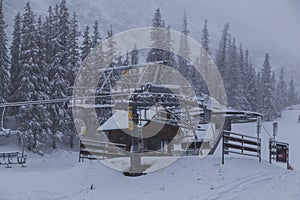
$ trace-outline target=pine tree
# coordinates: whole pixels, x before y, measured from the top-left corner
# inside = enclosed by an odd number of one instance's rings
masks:
[[[249,110],[250,108],[249,102],[247,98],[247,88],[248,82],[246,82],[247,80],[247,72],[246,67],[248,67],[245,61],[245,58],[243,49],[242,44],[240,44],[238,58],[238,71],[240,71],[239,76],[241,81],[241,86],[239,86],[240,93],[239,94],[241,106],[240,107],[245,110]]]
[[[70,43],[69,39],[70,31],[70,23],[68,17],[69,16],[68,11],[65,0],[63,0],[60,5],[56,5],[53,16],[52,35],[53,40],[52,53],[51,63],[49,67],[49,76],[51,86],[51,90],[50,94],[52,99],[60,98],[62,99],[67,97],[68,93],[68,89],[70,85],[67,76],[71,66],[70,63]],[[51,114],[51,120],[53,123],[51,127],[52,137],[52,147],[56,148],[57,139],[58,139],[64,134],[69,134],[70,130],[71,119],[69,114],[67,112],[63,107],[63,105],[57,104],[53,104],[49,110]]]
[[[219,71],[223,80],[226,92],[227,92],[228,84],[227,80],[229,80],[228,75],[228,73],[229,71],[227,62],[228,58],[228,46],[230,46],[231,38],[230,40],[229,29],[229,24],[227,23],[224,27],[222,35],[220,40],[219,45],[216,56],[215,63],[218,68]],[[216,91],[217,96],[218,94],[218,99],[223,100],[225,100],[225,96],[219,96],[221,95],[217,92],[221,89],[218,87],[222,87],[219,85],[215,85],[214,91]],[[220,80],[217,80],[213,82],[217,82]]]
[[[241,80],[242,75],[239,63],[239,55],[238,55],[236,43],[235,39],[234,37],[230,46],[229,54],[228,59],[229,69],[230,79],[226,80],[228,81],[228,87],[226,93],[227,91],[228,104],[229,106],[237,109],[241,109],[243,110],[248,109],[244,107],[246,107],[247,101],[244,94],[244,89],[242,79]]]
[[[294,81],[295,80],[291,79],[289,84],[288,93],[288,103],[289,105],[293,105],[297,103],[297,96],[298,96],[294,85]]]
[[[8,40],[5,32],[6,24],[4,20],[4,16],[2,4],[2,0],[0,2],[0,72],[1,70],[0,77],[0,83],[1,87],[0,94],[0,103],[6,102],[8,99],[9,85],[9,61],[7,45]]]
[[[130,65],[130,59],[129,52],[127,51],[125,60],[123,61],[122,65],[126,66]]]
[[[164,45],[165,49],[163,52],[163,59],[166,63],[166,65],[174,69],[178,66],[177,65],[175,58],[175,54],[172,52],[171,52],[173,48],[173,41],[171,37],[171,33],[170,29],[171,29],[169,25],[164,31],[165,37],[165,41]]]
[[[37,44],[37,34],[36,23],[34,15],[32,11],[29,3],[27,3],[25,7],[25,11],[22,18],[21,39],[21,46],[20,63],[22,67],[21,74],[20,88],[18,88],[17,93],[20,101],[33,101],[42,99],[45,97],[42,92],[40,76],[42,72],[39,66],[39,58],[38,56],[39,48]],[[19,110],[17,117],[21,123],[21,130],[26,131],[27,133],[28,149],[39,152],[42,144],[43,144],[43,128],[41,122],[41,115],[44,111],[44,106],[22,106]]]
[[[101,38],[99,30],[99,26],[98,21],[95,21],[93,28],[93,35],[91,41],[91,47],[93,48],[95,47],[100,43],[101,39]]]
[[[109,62],[111,67],[116,65],[116,61],[117,62],[114,58],[116,57],[116,50],[115,46],[116,44],[114,40],[114,36],[113,32],[112,25],[110,25],[109,30],[107,32],[107,45],[106,47],[107,51],[105,53],[105,57],[107,61],[108,62]]]
[[[206,84],[204,80],[205,80],[209,79],[210,75],[209,74],[209,69],[211,64],[210,60],[210,56],[209,39],[208,24],[207,19],[205,19],[204,24],[204,26],[202,30],[201,39],[201,43],[202,47],[200,52],[200,56],[197,58],[196,62],[198,66],[201,66],[201,74],[203,78],[200,81],[199,86],[202,93],[208,94],[208,90]]]
[[[219,46],[216,57],[216,64],[218,68],[223,79],[223,80],[226,79],[225,74],[227,66],[226,59],[227,61],[227,50],[229,38],[229,24],[227,23],[224,28],[223,31],[221,39],[219,43]]]
[[[54,45],[56,42],[57,31],[58,27],[56,25],[56,17],[54,14],[51,6],[49,6],[48,11],[48,15],[43,25],[45,45],[45,57],[46,55],[45,61],[48,66],[49,69],[52,64],[53,60],[55,56]],[[57,8],[58,10],[58,7]]]
[[[277,85],[276,94],[277,103],[277,107],[281,110],[287,106],[288,106],[288,99],[287,86],[284,75],[284,71],[283,68],[281,68],[280,73],[279,80]]]
[[[135,65],[138,64],[139,60],[139,56],[136,44],[135,44],[131,52],[131,65]]]
[[[39,16],[38,21],[36,27],[36,34],[35,38],[36,40],[35,42],[37,46],[37,60],[36,62],[39,72],[37,79],[38,83],[36,87],[37,92],[38,90],[39,95],[38,99],[44,100],[48,100],[49,98],[50,86],[50,82],[48,78],[48,72],[49,74],[48,68],[46,62],[45,37],[42,20]],[[48,143],[49,143],[50,138],[51,130],[50,128],[52,123],[50,119],[50,113],[48,109],[49,109],[47,105],[38,105],[36,111],[39,112],[35,114],[38,116],[38,123],[40,124],[41,128],[41,129],[38,136],[39,142],[44,145]]]
[[[178,58],[178,65],[180,69],[184,70],[184,72],[187,72],[186,68],[187,68],[188,63],[188,59],[190,59],[190,54],[191,54],[188,42],[188,38],[187,38],[189,33],[186,12],[184,12],[183,24],[182,33],[180,40],[179,55],[180,55]]]
[[[245,96],[249,105],[248,109],[252,111],[258,111],[257,107],[257,103],[258,97],[257,99],[258,87],[257,78],[258,78],[255,70],[253,67],[252,63],[249,60],[249,53],[248,49],[246,49],[244,59],[244,69],[243,67],[244,75],[244,86]]]
[[[202,48],[209,54],[210,54],[209,42],[209,38],[208,25],[207,19],[205,19],[204,24],[204,26],[202,30],[201,41]]]
[[[271,95],[272,104],[274,108],[274,112],[273,110],[275,117],[275,118],[280,117],[280,109],[278,109],[278,105],[276,95],[276,84],[277,84],[275,76],[275,71],[270,72],[272,73],[271,81],[272,97]]]
[[[16,96],[16,92],[17,90],[20,86],[21,77],[20,76],[21,69],[20,60],[20,53],[21,33],[21,17],[20,13],[17,13],[14,20],[14,24],[13,37],[12,44],[10,48],[11,61],[10,76],[10,101],[15,102],[13,101],[18,101],[18,97]],[[17,109],[13,109],[12,114],[16,114]]]
[[[249,103],[249,110],[254,111],[258,111],[258,107],[257,109],[258,103],[258,92],[259,94],[258,87],[258,80],[256,76],[256,72],[254,68],[253,68],[251,63],[249,63],[248,66],[249,70],[247,74],[246,75],[247,79],[246,90],[246,98]]]
[[[78,38],[80,34],[78,30],[78,24],[77,17],[76,13],[73,13],[73,16],[70,22],[70,28],[71,30],[69,38],[70,44],[70,69],[68,79],[69,85],[72,86],[74,85],[75,78],[80,66],[80,56],[78,42]],[[71,95],[70,92],[69,95]]]
[[[89,26],[86,26],[83,36],[83,42],[81,48],[81,59],[82,61],[87,57],[91,50],[91,42],[89,30],[90,29]]]
[[[261,73],[259,70],[257,73],[256,84],[257,82],[256,87],[257,92],[256,97],[257,100],[255,108],[256,108],[255,111],[260,112],[262,111],[262,103],[263,105],[262,100],[263,89],[262,78]]]
[[[66,71],[70,71],[70,67],[71,67],[69,63],[70,61],[70,46],[69,37],[71,30],[69,18],[69,14],[68,9],[66,5],[66,0],[62,0],[59,6],[59,16],[58,27],[59,33],[58,37],[59,41],[61,58],[60,63],[61,61],[60,65],[66,69]]]
[[[264,119],[268,121],[274,119],[279,116],[276,108],[276,103],[274,97],[274,78],[272,78],[272,74],[270,62],[269,54],[266,54],[265,59],[263,66],[262,73],[261,81],[262,85],[261,102],[261,112],[264,116]]]
[[[151,47],[153,48],[148,52],[146,60],[148,62],[162,61],[164,59],[163,52],[165,40],[165,36],[162,30],[157,28],[164,28],[164,23],[161,15],[159,7],[158,9],[156,9],[154,16],[152,20],[152,27],[156,28],[152,30],[150,34],[151,40],[153,42]]]

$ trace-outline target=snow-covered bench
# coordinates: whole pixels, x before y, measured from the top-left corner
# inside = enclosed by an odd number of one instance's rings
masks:
[[[19,164],[23,166],[21,167],[25,167],[24,163],[25,164],[27,159],[27,155],[23,154],[19,152],[7,152],[3,153],[0,153],[0,165],[6,165],[6,168],[11,168],[10,164]]]

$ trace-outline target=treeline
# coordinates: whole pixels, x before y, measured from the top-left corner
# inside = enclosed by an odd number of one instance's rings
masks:
[[[101,37],[97,20],[92,27],[86,26],[82,33],[79,31],[76,13],[70,13],[66,4],[66,0],[62,1],[53,7],[49,7],[47,16],[44,20],[34,14],[28,2],[22,14],[17,13],[14,20],[13,39],[8,49],[8,40],[5,31],[6,26],[1,0],[0,9],[0,83],[1,87],[0,94],[0,103],[54,99],[63,99],[72,94],[69,89],[73,86],[76,74],[82,62],[93,48],[102,46]],[[271,68],[269,55],[267,53],[262,70],[256,71],[249,57],[249,53],[241,44],[237,47],[236,39],[230,34],[229,23],[225,25],[218,49],[214,55],[209,46],[209,39],[208,24],[205,19],[203,30],[199,35],[201,35],[201,43],[206,52],[213,56],[224,80],[228,102],[228,106],[238,109],[257,111],[264,114],[266,120],[271,120],[280,115],[280,111],[285,107],[299,102],[292,79],[288,86],[284,76],[284,69],[280,73],[279,80],[276,80],[275,73]],[[70,138],[70,145],[73,146],[73,139],[76,133],[70,110],[63,108],[63,104],[54,104],[50,105],[25,106],[8,109],[9,115],[16,117],[16,129],[26,132],[27,147],[33,151],[39,152],[45,146],[56,148],[57,142],[65,138]],[[163,27],[167,31],[163,33],[152,32],[151,37],[153,43],[152,48],[147,55],[147,62],[162,60],[168,61],[167,65],[176,69],[192,82],[193,87],[198,91],[208,92],[202,80],[199,80],[191,63],[167,51],[161,51],[162,44],[164,49],[171,49],[173,44],[170,32],[170,26],[166,26],[159,9],[157,9],[152,20],[152,27]],[[182,31],[183,35],[180,41],[180,54],[189,57],[190,51],[187,36],[189,35],[187,14],[184,14],[183,26]],[[132,51],[114,61],[111,65],[126,65],[139,63],[138,50],[134,46]],[[111,25],[107,32],[108,42],[105,53],[99,48],[103,57],[111,57],[118,53],[115,47]],[[82,44],[79,44],[79,39],[82,39]]]
[[[8,44],[8,40],[5,31],[6,26],[1,0],[0,5],[0,82],[1,86],[0,95],[0,102],[15,102],[32,101],[54,99],[65,99],[72,94],[72,88],[79,68],[82,62],[87,56],[93,48],[97,47],[98,52],[102,58],[108,57],[111,58],[116,54],[115,43],[112,36],[113,36],[112,26],[108,27],[107,34],[108,41],[105,53],[101,47],[101,40],[106,38],[101,38],[98,22],[96,20],[91,29],[88,25],[83,32],[79,32],[77,17],[76,13],[70,13],[65,0],[54,6],[49,6],[46,18],[38,17],[33,12],[29,1],[25,6],[23,14],[17,13],[14,19],[14,23],[13,36],[10,48],[7,48]],[[13,116],[17,122],[14,128],[23,131],[26,136],[26,144],[29,150],[40,153],[44,146],[50,146],[55,149],[57,146],[57,142],[64,140],[69,142],[71,147],[73,147],[73,142],[76,132],[72,116],[71,109],[66,109],[62,103],[55,104],[32,106],[26,106],[11,108],[7,110],[6,114]],[[111,65],[136,64],[138,61],[138,54],[137,50],[133,49],[132,53],[127,55],[126,59],[122,60],[121,57],[117,60],[112,62]],[[80,39],[82,39],[82,44],[78,44]]]
[[[270,57],[268,53],[265,54],[264,62],[262,66],[255,66],[251,60],[249,50],[243,47],[242,43],[239,44],[231,33],[229,24],[225,24],[219,43],[219,47],[214,54],[209,45],[209,38],[208,23],[205,19],[203,28],[200,34],[202,47],[206,52],[199,52],[199,60],[203,62],[205,58],[201,57],[207,53],[213,57],[223,79],[227,98],[227,106],[241,110],[246,110],[259,112],[264,115],[264,120],[272,120],[280,116],[281,112],[285,107],[299,103],[299,98],[295,88],[293,79],[292,78],[287,85],[283,68],[281,68],[278,80],[276,77],[275,72],[272,68],[270,61]],[[196,72],[191,63],[179,56],[167,54],[160,50],[163,45],[167,49],[172,49],[172,39],[168,37],[168,30],[171,26],[166,26],[159,9],[157,9],[152,20],[154,27],[166,28],[166,34],[158,36],[156,36],[154,31],[151,36],[153,43],[153,47],[148,54],[147,61],[164,60],[168,60],[168,65],[175,68],[188,79],[196,90],[204,93],[208,93],[207,89],[203,80],[198,80],[199,76],[195,76]],[[184,13],[182,25],[182,36],[180,41],[179,54],[184,56],[185,58],[189,58],[191,54],[187,38],[190,32],[188,29],[188,22],[186,13]],[[164,40],[165,43],[159,42]]]

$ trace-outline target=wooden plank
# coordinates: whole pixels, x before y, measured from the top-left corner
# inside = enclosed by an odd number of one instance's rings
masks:
[[[225,149],[226,147],[229,148],[236,149],[246,151],[257,152],[255,153],[259,152],[258,148],[254,148],[245,146],[237,145],[236,144],[228,143],[225,142],[224,145]]]
[[[83,150],[89,150],[93,151],[98,150],[104,151],[115,152],[120,152],[125,151],[124,149],[116,147],[100,146],[90,145],[84,144],[86,145],[82,145],[80,149]]]
[[[90,143],[102,145],[115,146],[122,147],[126,147],[126,144],[115,143],[103,142],[96,141],[92,140],[88,140],[84,139],[80,141],[82,145],[83,144],[90,144]]]
[[[236,142],[238,142],[246,144],[258,146],[260,143],[261,142],[250,140],[239,138],[233,137],[226,135],[224,135],[225,140]]]
[[[227,133],[225,134],[224,135],[228,134],[231,135],[241,136],[242,138],[242,136],[246,138],[250,138],[258,140],[257,139],[259,138],[255,137],[246,135],[235,133],[229,131],[223,130],[224,133]]]
[[[125,156],[125,154],[115,153],[105,152],[101,152],[91,151],[81,150],[80,153],[81,157],[84,156],[97,156],[104,157],[102,156],[107,157],[121,157]]]
[[[18,152],[13,152],[11,153],[0,153],[0,158],[8,158],[17,157],[18,156]]]
[[[225,150],[226,153],[230,153],[235,154],[243,155],[257,157],[261,157],[257,154],[254,154],[244,153],[232,151]]]

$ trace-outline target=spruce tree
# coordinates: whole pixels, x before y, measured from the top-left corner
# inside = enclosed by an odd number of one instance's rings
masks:
[[[81,48],[81,59],[82,61],[87,57],[91,50],[92,44],[91,46],[91,42],[89,30],[90,30],[89,26],[86,26],[86,27],[83,34],[83,42]]]
[[[207,19],[205,19],[204,24],[204,26],[202,30],[201,41],[202,48],[209,54],[210,54],[209,42],[209,38],[208,25]]]
[[[127,51],[125,59],[122,64],[122,65],[126,66],[130,65],[130,59],[129,52]]]
[[[215,63],[218,68],[219,71],[223,80],[226,92],[227,92],[228,84],[227,80],[229,80],[228,75],[228,71],[229,71],[227,62],[228,58],[228,48],[229,44],[231,41],[231,39],[229,39],[229,24],[227,23],[224,27],[222,35],[220,40],[218,49],[216,55]],[[215,85],[214,91],[219,91],[219,85]],[[224,100],[225,97],[220,95],[219,94],[218,99]],[[217,82],[218,82],[218,80],[214,81]]]
[[[68,71],[70,71],[70,66],[71,68],[69,61],[70,63],[70,44],[69,40],[70,38],[69,36],[71,32],[71,30],[69,18],[69,12],[66,4],[66,0],[62,0],[60,4],[59,5],[59,12],[58,31],[58,35],[59,45],[61,57],[60,63],[62,67],[63,67]]]
[[[20,85],[21,78],[20,74],[21,70],[20,59],[20,54],[21,34],[21,16],[18,12],[14,19],[14,26],[12,44],[10,48],[11,61],[10,76],[10,96],[9,100],[13,102],[14,101],[18,101],[18,97],[16,96],[16,92]],[[11,114],[16,114],[16,109],[13,109]]]
[[[238,58],[238,71],[240,72],[238,76],[240,77],[241,86],[239,86],[240,94],[239,92],[240,102],[240,107],[245,110],[249,110],[250,108],[249,102],[247,98],[247,84],[248,86],[247,77],[247,72],[246,67],[248,67],[245,61],[245,57],[243,49],[242,44],[240,44]]]
[[[54,45],[55,44],[57,35],[57,31],[58,27],[56,25],[56,17],[53,12],[53,10],[51,6],[49,6],[48,10],[48,14],[45,21],[43,25],[44,34],[45,46],[45,61],[49,69],[51,67],[53,60],[55,56]]]
[[[244,107],[246,107],[247,101],[244,95],[244,89],[242,79],[241,80],[242,75],[239,63],[239,55],[238,55],[236,43],[235,39],[234,37],[230,46],[229,54],[228,59],[229,69],[230,79],[227,80],[229,84],[228,83],[229,87],[227,89],[227,94],[228,102],[229,106],[237,109],[241,109],[243,110],[248,109]]]
[[[54,15],[53,13],[52,37],[53,39],[52,44],[53,58],[51,58],[51,63],[49,67],[49,74],[48,76],[50,80],[51,88],[50,94],[52,99],[56,99],[57,98],[62,99],[67,97],[70,84],[68,80],[67,75],[70,70],[70,43],[69,39],[70,31],[70,23],[68,17],[69,16],[65,1],[63,0],[60,4],[55,6]],[[52,147],[56,148],[57,139],[61,138],[62,134],[69,134],[70,130],[71,119],[68,113],[64,107],[60,104],[53,104],[49,110],[51,114],[51,121],[53,122],[51,127],[52,135]]]
[[[252,111],[258,111],[257,104],[258,100],[258,96],[257,95],[259,92],[257,87],[258,87],[257,79],[256,74],[256,72],[254,68],[253,68],[251,63],[249,63],[248,66],[249,69],[247,75],[246,73],[247,78],[246,91],[245,90],[246,96],[246,98],[249,104],[249,110]]]
[[[165,36],[162,30],[163,29],[153,29],[150,34],[151,40],[153,42],[151,46],[152,48],[148,53],[146,58],[147,62],[149,62],[162,61],[164,56],[163,55],[163,51],[165,40]],[[152,27],[157,28],[162,28],[164,27],[164,23],[161,15],[159,7],[155,12],[152,21]]]
[[[263,87],[262,80],[261,71],[258,71],[257,73],[256,80],[256,84],[257,82],[256,87],[257,91],[256,98],[257,100],[255,108],[256,106],[256,110],[254,111],[261,112],[262,112],[262,101]]]
[[[139,56],[136,44],[135,44],[131,52],[131,65],[135,65],[138,64],[139,60]]]
[[[274,78],[272,78],[272,74],[269,55],[270,54],[266,54],[265,59],[263,66],[261,78],[262,89],[261,98],[261,113],[264,115],[264,119],[268,121],[274,119],[279,116],[276,108],[276,103],[274,97]]]
[[[4,20],[4,16],[2,4],[2,0],[0,2],[0,72],[1,70],[0,77],[0,83],[1,87],[0,94],[0,103],[6,102],[8,100],[9,84],[9,61],[7,45],[8,40],[5,31],[5,29],[7,26]]]
[[[297,103],[297,96],[298,96],[294,85],[294,81],[295,80],[291,79],[289,84],[288,93],[288,103],[289,105],[293,105]]]
[[[105,53],[105,58],[106,58],[109,63],[110,61],[110,67],[115,66],[117,61],[114,59],[113,59],[116,55],[116,50],[115,46],[116,44],[114,39],[113,28],[112,30],[112,25],[110,25],[109,30],[107,32],[107,45],[106,47],[107,51]]]
[[[38,99],[45,100],[51,99],[49,97],[50,88],[50,82],[48,78],[48,72],[49,74],[48,68],[46,62],[45,37],[42,20],[39,16],[38,21],[36,27],[36,33],[35,40],[37,47],[37,59],[36,63],[39,70],[39,75],[37,78],[38,83],[36,87],[37,92],[38,91],[39,95]],[[49,108],[47,105],[39,105],[36,110],[38,111],[37,115],[39,119],[38,120],[41,127],[41,129],[39,135],[39,139],[41,144],[45,145],[49,143],[51,133],[51,129],[50,129],[52,122],[50,119],[50,115]]]
[[[27,3],[25,7],[25,11],[22,18],[21,39],[21,46],[20,63],[22,67],[21,73],[20,73],[22,77],[20,82],[20,86],[18,89],[16,94],[18,95],[20,101],[34,101],[42,99],[45,97],[42,90],[40,77],[42,73],[41,69],[39,65],[39,58],[38,56],[39,48],[37,44],[37,34],[36,23],[34,15],[32,11],[29,3]],[[19,110],[17,117],[21,124],[21,130],[27,132],[27,136],[28,148],[33,151],[40,152],[41,145],[43,144],[43,128],[41,122],[41,114],[44,114],[44,106],[22,106]]]
[[[96,20],[93,27],[93,34],[91,40],[91,47],[93,48],[95,47],[100,43],[101,39],[101,38],[99,30],[99,25],[97,20]]]
[[[72,86],[74,85],[75,78],[80,66],[80,56],[78,43],[78,39],[80,34],[78,30],[78,24],[76,12],[75,14],[74,12],[71,20],[70,23],[70,28],[71,30],[69,38],[70,44],[70,67],[69,76],[67,77],[68,79],[69,85]],[[67,95],[71,95],[70,93]]]
[[[249,104],[249,106],[248,110],[254,111],[258,111],[257,106],[257,100],[258,87],[256,70],[254,69],[252,64],[249,60],[249,53],[248,49],[245,50],[244,63],[244,69],[243,67],[244,75],[244,94]]]
[[[201,73],[202,77],[203,77],[200,81],[200,88],[202,93],[208,94],[208,90],[205,82],[204,81],[204,80],[209,78],[210,77],[209,72],[208,73],[211,64],[210,60],[210,56],[209,39],[208,24],[207,19],[205,19],[204,24],[204,26],[202,30],[201,39],[201,43],[202,47],[200,53],[200,57],[197,58],[196,62],[199,67],[200,65],[202,70]]]
[[[288,106],[288,98],[287,85],[285,80],[284,69],[282,68],[281,67],[279,79],[277,86],[276,91],[277,107],[281,110],[287,106]]]
[[[226,64],[227,56],[227,51],[229,38],[229,24],[227,23],[224,28],[223,31],[220,42],[219,43],[219,47],[217,51],[216,60],[216,64],[224,81],[226,81],[225,72],[226,74],[227,66],[227,62]]]
[[[184,12],[183,22],[182,29],[182,34],[180,40],[179,54],[180,56],[178,58],[178,66],[180,70],[181,68],[184,72],[188,73],[186,69],[188,64],[188,61],[186,61],[190,58],[190,54],[191,54],[188,42],[188,38],[187,38],[189,33],[186,12]],[[183,74],[186,75],[188,74]]]

